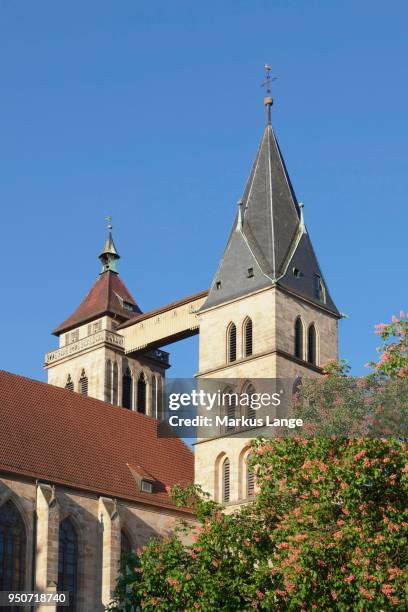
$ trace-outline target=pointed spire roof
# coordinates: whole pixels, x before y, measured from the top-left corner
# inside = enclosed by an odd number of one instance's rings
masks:
[[[272,97],[268,96],[264,99],[267,110],[267,121],[253,166],[241,200],[227,244],[208,297],[203,309],[228,301],[271,285],[279,285],[305,298],[314,302],[338,315],[337,309],[330,297],[304,223],[302,207],[298,202],[287,171],[270,119],[270,111],[272,104]],[[316,289],[320,279],[324,290]]]
[[[105,315],[114,316],[120,324],[140,315],[142,311],[120,277],[116,269],[116,261],[120,258],[115,247],[112,236],[112,226],[108,224],[109,234],[102,252],[99,258],[103,265],[102,271],[90,290],[74,313],[53,330],[53,334],[58,336],[67,331]]]

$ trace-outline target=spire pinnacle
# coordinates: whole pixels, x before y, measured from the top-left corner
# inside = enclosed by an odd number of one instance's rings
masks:
[[[113,240],[112,233],[113,226],[112,225],[112,218],[113,217],[109,216],[105,218],[108,223],[107,227],[108,229],[108,237],[105,243],[103,250],[99,256],[99,258],[102,264],[102,273],[109,271],[117,273],[116,268],[116,262],[120,257],[117,251]]]
[[[273,99],[271,95],[271,90],[270,86],[271,80],[273,81],[277,79],[277,77],[271,77],[272,66],[266,63],[264,66],[266,81],[261,85],[266,87],[266,95],[264,99],[264,104],[266,108],[267,125],[271,125],[271,108],[273,104]]]

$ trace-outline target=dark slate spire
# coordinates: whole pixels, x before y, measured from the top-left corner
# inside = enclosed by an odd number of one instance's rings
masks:
[[[278,285],[309,300],[338,315],[337,309],[330,297],[304,223],[302,206],[297,201],[270,119],[272,101],[268,81],[267,95],[265,99],[267,122],[249,178],[245,188],[227,245],[203,309],[220,304],[271,285]]]

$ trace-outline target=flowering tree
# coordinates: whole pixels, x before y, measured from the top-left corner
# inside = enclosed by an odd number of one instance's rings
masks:
[[[405,316],[377,329],[384,342],[378,364],[373,364],[374,373],[360,380],[351,377],[346,362],[328,364],[323,377],[304,383],[297,394],[294,410],[306,423],[306,436],[254,440],[251,465],[256,475],[256,494],[254,501],[227,515],[196,486],[172,490],[177,504],[194,508],[199,526],[179,528],[194,540],[186,547],[179,531],[162,540],[153,539],[139,555],[128,555],[125,573],[120,576],[111,610],[186,611],[315,610],[342,610],[379,611],[408,609],[408,461],[407,444],[408,358],[406,353],[408,322]]]
[[[192,487],[184,492],[176,491],[176,498],[179,504],[191,503],[196,508],[201,526],[194,531],[194,543],[184,547],[177,532],[163,541],[153,540],[140,555],[128,558],[128,573],[121,577],[111,609],[129,611],[139,606],[146,611],[183,610],[223,611],[252,610],[372,610],[407,610],[408,601],[406,596],[408,551],[407,542],[408,472],[406,444],[376,439],[309,439],[254,440],[253,467],[257,470],[258,493],[254,501],[230,516],[222,513],[219,506],[203,497],[199,489]]]

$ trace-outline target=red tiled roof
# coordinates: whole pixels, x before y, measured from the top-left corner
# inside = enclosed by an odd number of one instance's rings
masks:
[[[166,487],[190,482],[194,480],[193,453],[181,439],[173,437],[157,438],[157,419],[121,408],[57,387],[29,379],[0,370],[0,470],[113,497],[167,507],[174,507],[166,491]],[[129,466],[139,466],[154,479],[153,493],[142,493]]]
[[[108,313],[119,316],[121,320],[128,320],[141,314],[141,310],[117,273],[107,271],[100,275],[76,311],[62,323],[58,327],[53,330],[53,334],[58,335],[90,320]],[[123,301],[133,305],[134,311],[124,308]]]

